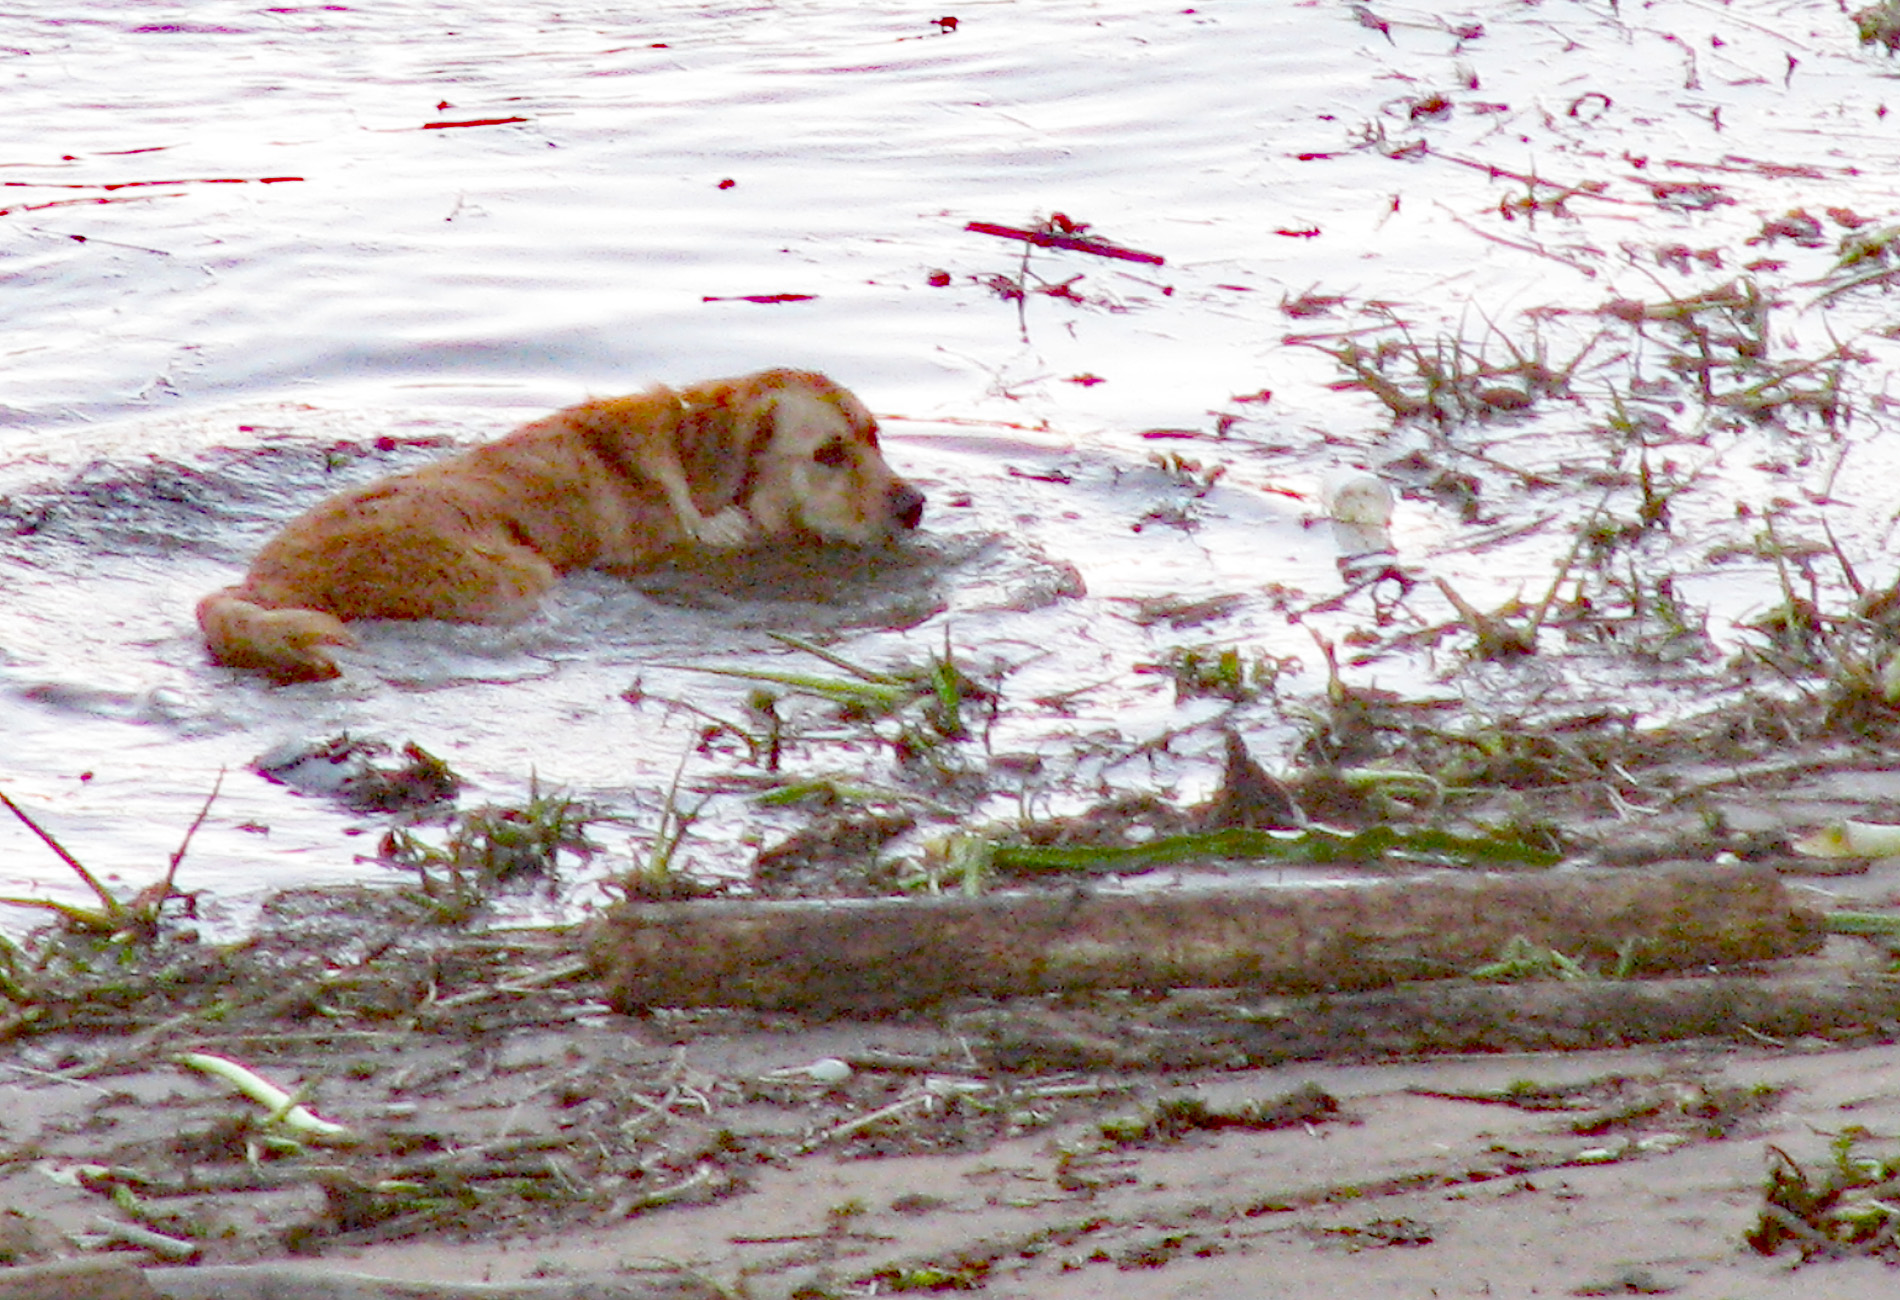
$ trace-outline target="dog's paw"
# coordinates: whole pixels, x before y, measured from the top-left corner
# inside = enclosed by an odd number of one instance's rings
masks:
[[[702,518],[691,530],[695,540],[710,547],[728,549],[742,547],[755,538],[757,532],[753,522],[741,508],[732,505],[709,518]]]

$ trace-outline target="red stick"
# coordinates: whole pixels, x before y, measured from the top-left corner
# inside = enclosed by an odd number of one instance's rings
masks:
[[[465,120],[446,120],[424,123],[420,129],[433,130],[500,125],[527,122],[529,118],[518,116]]]
[[[1058,248],[1149,265],[1164,265],[1165,259],[1160,255],[1126,248],[1110,241],[1083,235],[1011,227],[983,221],[970,221],[964,228],[968,231],[1019,240],[1043,247]]]
[[[763,304],[774,304],[815,300],[817,295],[801,293],[763,293],[726,296],[706,295],[702,297],[702,302],[740,301]]]

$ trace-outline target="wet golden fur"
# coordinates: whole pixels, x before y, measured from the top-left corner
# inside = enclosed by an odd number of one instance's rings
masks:
[[[325,646],[355,643],[345,624],[354,619],[435,619],[508,624],[528,617],[561,574],[590,567],[629,574],[648,568],[675,546],[730,548],[800,537],[868,545],[918,525],[924,497],[892,472],[878,448],[876,421],[851,393],[818,373],[783,369],[574,405],[473,450],[336,495],[294,519],[261,550],[242,583],[204,597],[196,611],[214,661],[287,681],[325,679],[339,673]]]

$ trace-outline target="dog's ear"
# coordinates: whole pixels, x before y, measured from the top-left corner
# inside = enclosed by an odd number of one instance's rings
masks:
[[[765,374],[698,385],[680,393],[680,413],[674,439],[675,451],[696,499],[716,507],[745,502],[760,471],[760,464],[777,433],[778,389]]]

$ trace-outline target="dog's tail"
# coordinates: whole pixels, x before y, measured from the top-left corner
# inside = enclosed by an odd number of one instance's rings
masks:
[[[197,606],[197,617],[214,662],[230,667],[260,671],[279,683],[334,679],[341,670],[322,647],[327,645],[352,646],[358,642],[337,617],[317,610],[297,608],[272,608],[259,604],[254,593],[242,587],[230,587],[205,597]]]

